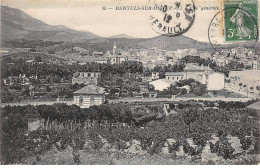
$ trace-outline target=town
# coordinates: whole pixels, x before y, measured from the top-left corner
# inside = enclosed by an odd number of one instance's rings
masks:
[[[20,102],[31,100],[43,101],[64,100],[73,99],[74,92],[78,95],[77,89],[82,89],[79,87],[100,87],[103,91],[102,101],[99,101],[98,106],[106,100],[116,101],[113,99],[118,99],[126,101],[140,101],[140,98],[168,98],[193,97],[216,100],[220,100],[224,98],[259,98],[260,78],[258,75],[260,71],[260,61],[258,53],[252,49],[248,49],[240,47],[224,50],[222,56],[217,52],[212,54],[208,52],[198,52],[195,48],[171,51],[160,49],[160,45],[147,49],[130,49],[126,51],[117,48],[116,44],[111,44],[111,50],[104,52],[94,51],[90,54],[86,49],[76,46],[70,48],[68,53],[64,54],[64,60],[58,59],[55,52],[52,60],[45,60],[34,48],[30,48],[25,52],[20,53],[25,56],[22,60],[19,53],[15,53],[10,57],[3,58],[2,75],[3,88],[6,93],[2,100],[3,103]],[[74,103],[78,102],[77,96],[74,96]],[[74,57],[80,57],[81,61],[74,60]],[[92,61],[88,62],[88,57],[92,57]],[[81,91],[82,95],[89,94],[82,91],[87,89]],[[33,54],[37,55],[35,57],[29,56]],[[92,105],[96,105],[94,100]],[[20,71],[24,68],[24,72]]]

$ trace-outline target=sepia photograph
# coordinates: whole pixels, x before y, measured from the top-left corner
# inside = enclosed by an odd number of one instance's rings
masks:
[[[0,67],[1,90],[0,97],[0,165],[144,165],[259,165],[260,153],[260,62],[259,19],[260,11],[259,0],[82,0],[1,0],[0,55],[1,62]]]

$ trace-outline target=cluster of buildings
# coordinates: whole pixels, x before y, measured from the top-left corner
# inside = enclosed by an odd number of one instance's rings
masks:
[[[221,55],[218,53],[212,54],[206,51],[200,53],[195,49],[180,49],[173,51],[157,50],[157,48],[145,49],[122,51],[121,54],[117,54],[116,49],[116,45],[113,46],[113,55],[108,52],[104,53],[100,52],[93,52],[93,56],[98,58],[95,62],[99,63],[114,64],[119,64],[127,60],[138,61],[142,62],[144,66],[152,69],[158,65],[175,65],[182,58],[188,55],[191,56],[199,56],[205,59],[210,59],[218,65],[224,67],[233,60],[243,63],[246,67],[250,67],[251,70],[235,71],[231,71],[228,78],[224,74],[213,72],[215,71],[208,66],[199,65],[194,63],[188,63],[182,72],[165,72],[165,78],[160,79],[159,72],[152,72],[152,75],[148,77],[140,77],[142,82],[148,82],[155,87],[155,90],[161,91],[182,80],[188,79],[192,79],[206,85],[208,91],[225,89],[223,88],[228,87],[240,90],[241,84],[256,91],[256,86],[260,86],[260,77],[258,80],[259,68],[259,57],[253,50],[240,47],[229,50],[223,50]],[[100,73],[93,72],[91,73],[87,72],[77,72],[73,77],[72,83],[81,83],[88,84],[85,89],[80,91],[86,91],[90,89],[89,87],[96,87],[101,77]],[[74,102],[82,107],[85,101],[86,105],[85,106],[102,103],[105,100],[99,97],[104,94],[97,87],[95,95],[92,91],[91,95],[79,97],[80,92],[74,93],[79,96],[74,96]],[[156,97],[156,92],[150,92],[140,86],[141,90],[139,93],[133,93],[133,97],[143,97],[144,94],[149,94],[149,97]],[[83,96],[85,93],[81,92]]]
[[[224,74],[216,73],[208,66],[206,67],[202,65],[200,66],[196,65],[198,64],[188,63],[190,64],[186,64],[186,66],[183,71],[184,72],[167,72],[165,73],[165,77],[164,79],[160,79],[150,82],[150,84],[154,85],[155,89],[161,91],[168,88],[171,85],[182,80],[189,79],[194,79],[194,80],[199,82],[202,84],[206,84],[208,90],[220,90],[224,88],[225,86],[225,78]]]
[[[30,82],[30,78],[34,78],[36,77],[34,76],[33,76],[29,78],[25,76],[27,75],[23,74],[24,75],[20,74],[19,76],[10,76],[6,78],[3,78],[3,83],[7,86],[12,86],[16,84],[19,84],[23,86],[29,85],[31,84]]]
[[[72,79],[72,83],[73,85],[77,83],[77,84],[81,84],[90,85],[88,84],[96,85],[100,83],[101,79],[101,73],[99,72],[76,72],[75,74],[74,72]]]
[[[112,55],[108,50],[105,54],[102,52],[93,52],[92,56],[96,57],[94,62],[102,64],[120,64],[128,60],[128,57],[125,55],[124,55],[117,53],[117,48],[115,43],[113,47],[113,51]]]
[[[179,49],[175,51],[162,50],[157,48],[158,47],[153,47],[149,49],[130,49],[126,51],[119,51],[118,52],[117,47],[114,43],[112,54],[108,51],[104,53],[105,52],[100,52],[94,51],[92,54],[93,63],[94,62],[101,64],[119,64],[125,61],[137,61],[142,62],[143,66],[152,69],[156,66],[159,65],[163,66],[164,65],[173,65],[177,63],[180,59],[188,55],[195,56],[199,55],[197,49],[193,48],[189,49]],[[73,51],[78,51],[76,52],[84,53],[84,49],[78,50],[80,49],[74,47]],[[84,64],[84,62],[81,63]]]
[[[221,51],[221,54],[217,52],[211,56],[213,57],[209,58],[211,59],[219,66],[224,67],[233,61],[237,61],[239,63],[243,64],[246,69],[253,69],[255,70],[260,69],[260,60],[259,56],[253,49],[249,49],[242,47],[239,47],[231,49],[226,49]]]
[[[208,90],[220,90],[228,86],[229,87],[239,91],[245,89],[255,92],[257,86],[260,86],[260,61],[259,57],[254,50],[241,47],[223,50],[220,55],[217,51],[214,55],[206,51],[202,52],[198,52],[196,48],[184,49],[180,49],[173,51],[162,50],[155,47],[148,49],[130,49],[127,51],[118,52],[116,45],[114,43],[112,54],[109,51],[105,52],[93,52],[92,55],[94,62],[101,64],[120,64],[126,61],[138,61],[142,62],[143,66],[152,69],[156,66],[174,65],[178,63],[180,59],[186,56],[199,56],[202,58],[211,60],[221,67],[224,67],[234,60],[242,64],[250,70],[236,71],[231,71],[228,78],[223,74],[214,72],[209,66],[205,66],[192,63],[187,64],[182,72],[165,72],[165,78],[160,79],[159,72],[153,72],[151,76],[147,77],[141,77],[142,82],[148,82],[155,87],[155,90],[161,91],[182,80],[188,79],[192,79],[206,85]],[[78,105],[83,108],[87,108],[94,105],[101,105],[105,100],[105,89],[98,86],[101,81],[101,72],[77,72],[73,74],[72,80],[72,84],[85,84],[86,86],[72,94],[74,94],[74,104]],[[22,85],[30,85],[30,80],[37,79],[37,76],[27,77],[24,74],[17,77],[8,77],[3,79],[4,85],[11,86],[19,82]],[[133,93],[133,97],[142,97],[146,94],[150,97],[156,97],[156,92],[149,92],[146,87],[140,85],[141,92],[137,93]],[[79,47],[74,47],[72,51],[81,54],[89,54],[89,51]],[[30,88],[30,94],[34,94],[41,91]],[[35,60],[27,60],[26,63],[33,64]],[[48,63],[58,63],[54,61]],[[41,88],[42,90],[46,90],[46,88]]]
[[[93,52],[93,56],[97,59],[93,62],[104,64],[119,64],[125,61],[138,61],[142,62],[143,66],[152,69],[156,66],[173,65],[179,62],[180,59],[186,56],[199,56],[204,59],[209,59],[216,63],[219,67],[224,67],[233,61],[237,61],[239,63],[243,64],[245,68],[250,69],[260,69],[260,60],[259,55],[252,49],[242,47],[238,47],[231,49],[223,49],[220,53],[216,52],[215,54],[205,51],[199,51],[195,48],[185,49],[178,49],[175,51],[162,50],[155,47],[148,49],[130,49],[127,51],[122,51],[118,53],[116,45],[114,43],[113,51],[112,55],[108,50],[106,53],[100,52]]]

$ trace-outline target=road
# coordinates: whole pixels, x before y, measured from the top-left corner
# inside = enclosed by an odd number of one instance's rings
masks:
[[[139,102],[168,102],[185,101],[193,100],[196,101],[233,101],[246,102],[251,99],[249,98],[234,98],[216,97],[203,98],[197,97],[178,97],[173,99],[169,98],[123,98],[111,100],[109,100],[109,102],[114,103],[126,102],[130,103]]]
[[[197,97],[178,97],[173,99],[167,98],[123,98],[111,100],[108,100],[110,104],[111,103],[119,103],[126,102],[130,103],[139,102],[173,102],[194,100],[197,101],[234,101],[245,102],[251,99],[252,98],[234,98],[216,97],[203,98]],[[1,106],[2,107],[9,105],[12,106],[16,106],[35,105],[33,106],[40,105],[52,105],[56,103],[64,103],[68,105],[72,105],[73,103],[73,101],[33,101],[29,102],[28,101],[24,102],[6,103],[2,103]]]
[[[64,103],[68,105],[72,105],[73,103],[73,101],[30,101],[32,102],[27,101],[26,102],[22,102],[6,103],[1,103],[1,107],[8,106],[6,105],[13,106],[22,106],[31,105],[35,106],[40,105],[52,105],[56,103]]]

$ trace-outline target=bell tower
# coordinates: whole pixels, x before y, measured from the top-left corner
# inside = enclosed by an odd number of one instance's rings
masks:
[[[116,48],[117,48],[115,43],[114,42],[113,51],[113,56],[116,56]]]

